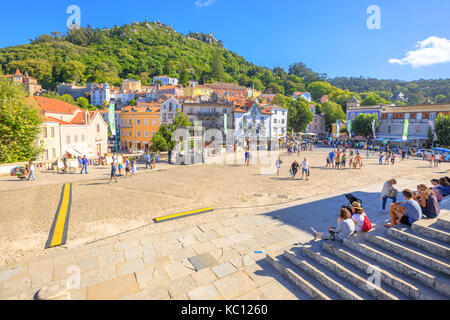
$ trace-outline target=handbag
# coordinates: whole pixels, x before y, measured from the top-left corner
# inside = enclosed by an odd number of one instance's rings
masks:
[[[394,188],[393,188],[389,190],[388,191],[387,193],[388,197],[396,198],[398,194],[398,190]]]

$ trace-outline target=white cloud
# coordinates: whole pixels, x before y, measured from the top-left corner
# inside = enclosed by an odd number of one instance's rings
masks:
[[[197,0],[195,3],[196,6],[199,7],[207,7],[211,5],[216,1],[214,0]]]
[[[389,59],[390,64],[396,64],[403,65],[410,64],[414,68],[442,63],[446,63],[450,62],[450,41],[444,38],[440,38],[433,36],[421,41],[419,41],[416,46],[416,50],[407,52],[406,55],[403,59]]]

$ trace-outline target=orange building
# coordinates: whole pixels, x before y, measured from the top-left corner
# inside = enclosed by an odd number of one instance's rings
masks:
[[[214,82],[216,83],[205,85],[208,87],[213,90],[213,91],[217,96],[222,98],[225,97],[225,98],[230,97],[246,97],[247,95],[247,88],[238,85],[233,83],[222,83]]]
[[[154,135],[159,129],[159,107],[127,107],[121,114],[121,137],[120,139],[123,150],[139,150],[148,151],[151,144],[151,141]]]
[[[126,79],[122,81],[122,92],[140,92],[142,88],[141,86],[141,82],[140,80],[130,79]]]

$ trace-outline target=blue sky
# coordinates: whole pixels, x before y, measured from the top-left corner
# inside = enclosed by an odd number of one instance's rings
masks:
[[[175,0],[168,1],[154,0],[105,1],[65,0],[54,1],[41,0],[37,1],[9,1],[2,3],[2,18],[0,22],[0,47],[22,44],[40,34],[56,31],[66,32],[67,8],[70,4],[81,7],[81,26],[108,27],[147,20],[153,21],[158,20],[173,27],[176,31],[186,34],[189,30],[207,33],[212,32],[216,38],[222,40],[226,48],[236,52],[255,64],[270,67],[280,66],[287,69],[289,64],[302,61],[316,72],[326,73],[330,76],[357,76],[407,80],[439,78],[450,78],[450,0],[343,0],[339,1],[321,0]],[[366,11],[370,5],[379,6],[381,14],[381,29],[368,30],[366,22],[370,15]],[[422,46],[417,47],[419,41],[423,41]]]

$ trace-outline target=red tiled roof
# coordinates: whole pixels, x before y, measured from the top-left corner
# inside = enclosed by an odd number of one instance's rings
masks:
[[[44,122],[56,122],[56,123],[69,125],[71,123],[58,119],[57,119],[53,117],[44,116],[43,119]]]
[[[54,99],[38,96],[32,96],[25,99],[33,105],[41,109],[45,112],[54,113],[73,114],[79,110],[83,110],[78,107],[65,102],[60,100]]]

